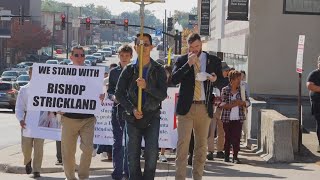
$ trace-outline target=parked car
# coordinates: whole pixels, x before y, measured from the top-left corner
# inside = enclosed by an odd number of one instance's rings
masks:
[[[90,61],[92,66],[96,66],[97,61],[96,57],[95,57],[91,55],[87,55],[85,58],[85,60],[89,60]]]
[[[17,66],[21,65],[29,67],[33,65],[34,62],[19,62],[21,63],[17,64]]]
[[[4,81],[16,81],[18,76],[19,76],[19,72],[15,71],[4,71],[1,76],[1,80]]]
[[[69,59],[64,59],[58,63],[61,65],[67,65],[72,62],[71,61],[70,59]]]
[[[0,81],[0,108],[3,108],[12,109],[13,112],[15,112],[15,106],[19,89],[20,89],[19,85],[15,82],[10,82]]]
[[[112,57],[112,49],[108,47],[107,49],[106,47],[101,50],[104,52],[106,52],[108,57]]]
[[[118,51],[119,47],[123,45],[121,43],[117,43],[113,45],[115,46],[117,51]]]
[[[20,87],[26,85],[30,80],[28,73],[27,75],[21,75],[18,77],[16,82],[17,82]]]
[[[46,64],[59,64],[59,61],[57,60],[48,60],[47,59]]]
[[[95,57],[96,59],[97,57],[97,62],[100,63],[104,62],[103,61],[103,57],[102,53],[94,53],[91,55]]]
[[[96,45],[93,45],[89,46],[89,54],[92,54],[97,52],[98,51],[98,47]]]
[[[117,47],[115,46],[110,46],[109,49],[110,47],[112,51],[112,55],[115,55],[117,52]]]
[[[85,65],[86,66],[91,66],[91,61],[90,60],[86,60],[84,61]]]

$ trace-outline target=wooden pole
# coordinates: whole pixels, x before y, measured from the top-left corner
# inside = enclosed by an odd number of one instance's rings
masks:
[[[144,43],[143,39],[144,27],[144,9],[145,7],[144,0],[142,0],[140,6],[140,35],[139,48],[140,52],[139,57],[139,78],[142,78],[143,74],[143,53]],[[138,111],[142,112],[142,88],[139,87],[138,90]]]

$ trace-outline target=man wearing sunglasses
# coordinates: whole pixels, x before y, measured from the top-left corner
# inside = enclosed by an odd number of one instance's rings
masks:
[[[76,180],[75,173],[75,159],[76,147],[78,136],[81,136],[81,141],[80,148],[82,151],[82,153],[78,170],[78,175],[80,180],[89,179],[89,170],[91,162],[93,147],[94,127],[96,120],[94,114],[65,113],[61,113],[62,115],[61,121],[62,125],[61,143],[62,155],[64,170],[67,180]],[[72,48],[71,54],[70,58],[74,66],[84,66],[85,56],[83,47],[77,46]],[[103,101],[104,95],[100,95],[100,100]]]
[[[143,77],[139,79],[139,66],[138,59],[132,63],[127,65],[122,72],[119,78],[115,94],[117,100],[124,109],[124,113],[122,114],[126,122],[126,135],[127,139],[125,151],[126,151],[128,158],[129,176],[129,180],[149,180],[154,179],[158,155],[158,143],[160,124],[160,110],[162,101],[167,97],[167,77],[164,68],[150,57],[150,53],[153,48],[151,35],[144,33],[141,39],[139,33],[136,37],[134,50],[140,55],[140,41],[143,41]],[[144,172],[142,176],[140,164],[140,158],[142,137],[144,137],[145,143],[145,163]],[[142,99],[142,111],[137,111],[138,97],[138,87],[143,88]]]

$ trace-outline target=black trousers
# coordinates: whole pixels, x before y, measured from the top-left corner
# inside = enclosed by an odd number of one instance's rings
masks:
[[[315,114],[314,116],[316,120],[316,130],[319,144],[320,146],[320,114]]]
[[[62,162],[61,145],[61,141],[56,141],[56,157],[59,162]]]

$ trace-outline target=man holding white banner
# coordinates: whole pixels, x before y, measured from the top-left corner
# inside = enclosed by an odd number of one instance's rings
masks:
[[[63,113],[61,121],[62,123],[62,133],[61,137],[62,149],[62,155],[65,174],[68,180],[76,180],[75,173],[75,162],[76,144],[79,135],[81,138],[81,143],[80,148],[82,151],[78,172],[79,179],[89,179],[89,170],[91,162],[92,157],[93,145],[94,127],[96,120],[94,114],[65,113]],[[73,47],[70,58],[75,66],[84,66],[85,55],[82,47],[76,46],[78,47]],[[102,101],[105,97],[100,97]]]
[[[79,179],[89,179],[89,169],[91,162],[93,147],[94,126],[96,121],[94,114],[101,111],[101,102],[105,96],[101,94],[103,89],[103,81],[104,67],[90,67],[84,66],[85,55],[83,47],[77,46],[72,48],[70,59],[72,60],[74,66],[70,66],[43,64],[33,64],[33,77],[30,83],[30,92],[28,100],[28,110],[61,112],[59,113],[62,114],[61,121],[62,128],[61,139],[61,143],[62,157],[65,174],[68,180],[75,180],[75,157],[77,140],[80,135],[81,141],[80,148],[82,151],[78,172]]]

